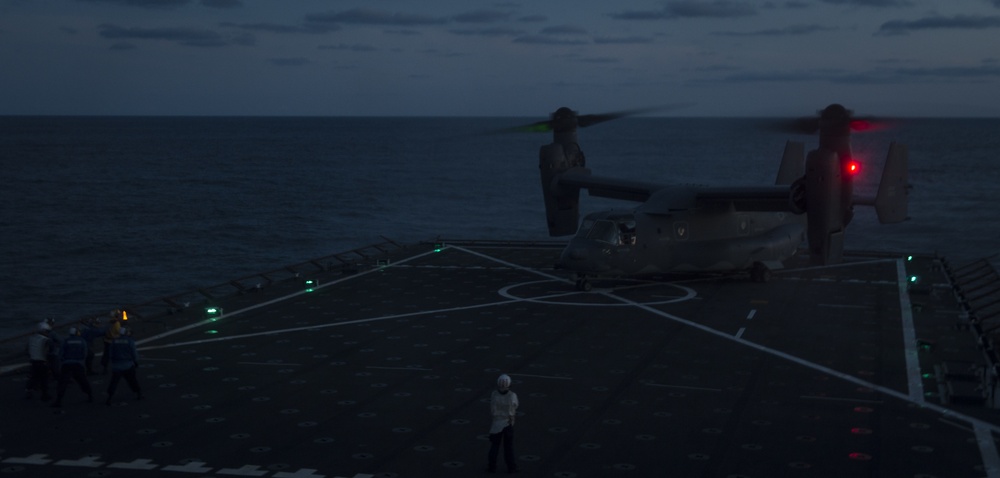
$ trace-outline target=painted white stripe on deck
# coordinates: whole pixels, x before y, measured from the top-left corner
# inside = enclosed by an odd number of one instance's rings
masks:
[[[912,309],[907,289],[908,282],[903,259],[896,259],[897,271],[897,280],[899,292],[899,299],[901,312],[905,359],[909,392],[909,396],[912,401],[919,404],[924,402],[924,392],[918,354],[916,334],[913,320]]]
[[[722,392],[722,389],[701,387],[687,386],[675,385],[661,384],[651,383],[647,383],[644,385],[655,387],[668,388],[690,390],[704,391],[717,392]]]
[[[984,461],[984,470],[988,478],[1000,478],[1000,458],[991,430],[979,424],[973,424],[977,443]]]

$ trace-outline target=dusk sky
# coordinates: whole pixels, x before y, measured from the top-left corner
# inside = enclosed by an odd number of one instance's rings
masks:
[[[780,116],[808,114],[836,101],[864,113],[901,116],[1000,117],[1000,0],[713,0],[661,1],[657,0],[490,2],[463,0],[0,0],[0,115],[128,115],[543,116],[563,104],[588,113],[677,104],[689,105],[666,113],[677,116]]]

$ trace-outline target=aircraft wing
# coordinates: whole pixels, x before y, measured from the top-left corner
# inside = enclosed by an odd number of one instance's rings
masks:
[[[664,188],[663,184],[650,183],[613,178],[596,176],[583,172],[571,172],[562,174],[558,178],[558,188],[588,189],[590,196],[602,197],[639,202],[645,202],[656,192]]]
[[[709,206],[730,203],[739,211],[782,211],[789,210],[789,199],[790,191],[788,186],[744,187],[726,187],[666,186],[662,184],[628,180],[590,175],[588,171],[562,173],[558,178],[558,188],[587,189],[591,196],[603,197],[644,203],[643,211],[653,214],[667,214],[672,211],[685,210],[700,206]]]
[[[703,204],[732,203],[736,211],[790,211],[790,189],[788,185],[782,186],[746,187],[703,188],[696,191],[696,203]]]

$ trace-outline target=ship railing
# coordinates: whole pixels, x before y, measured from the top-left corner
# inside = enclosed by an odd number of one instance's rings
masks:
[[[965,323],[975,334],[978,346],[983,355],[985,365],[980,375],[982,388],[986,395],[987,404],[994,408],[1000,406],[997,402],[1000,383],[1000,355],[997,350],[1000,345],[1000,273],[991,260],[995,255],[955,267],[942,260],[943,268],[951,282],[957,300],[962,307],[966,319]]]
[[[286,283],[329,272],[353,273],[376,258],[405,248],[405,246],[382,236],[383,242],[373,244],[250,275],[209,286],[156,298],[145,302],[124,305],[118,309],[126,311],[130,320],[147,321],[154,318],[179,314],[190,308],[216,303],[225,299],[247,294],[262,293],[271,286]],[[0,374],[19,368],[5,365],[23,362],[24,342],[35,330],[26,333],[0,339]],[[53,329],[64,330],[79,323],[78,318],[67,322],[54,324]],[[107,312],[88,314],[84,317],[106,317]]]

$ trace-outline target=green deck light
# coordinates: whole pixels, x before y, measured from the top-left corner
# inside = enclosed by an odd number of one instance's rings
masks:
[[[440,252],[445,248],[445,244],[443,242],[439,242],[434,244],[434,252]]]
[[[318,281],[316,280],[307,279],[305,282],[305,291],[308,292],[313,292],[318,285]]]
[[[219,307],[210,306],[205,308],[205,314],[208,319],[212,321],[216,320],[223,315],[223,309]]]

